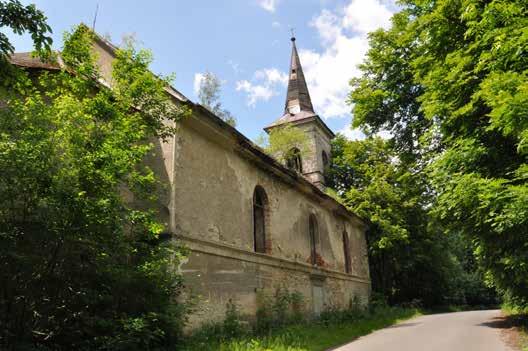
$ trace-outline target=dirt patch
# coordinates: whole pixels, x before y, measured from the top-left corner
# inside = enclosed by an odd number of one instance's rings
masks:
[[[482,324],[493,328],[500,329],[501,338],[508,346],[514,350],[521,350],[523,346],[526,346],[526,336],[525,331],[528,325],[528,321],[527,317],[502,315],[494,318],[488,322]]]

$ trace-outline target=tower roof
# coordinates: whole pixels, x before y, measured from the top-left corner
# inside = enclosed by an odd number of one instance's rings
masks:
[[[290,65],[288,86],[284,113],[297,113],[303,111],[314,113],[313,107],[306,82],[300,60],[295,43],[295,37],[291,37],[292,45],[292,51]],[[293,108],[298,105],[297,109]]]
[[[273,128],[287,124],[300,124],[314,121],[321,126],[324,131],[328,134],[330,138],[334,138],[334,134],[315,112],[311,100],[306,81],[297,50],[295,42],[295,37],[292,37],[292,51],[290,65],[289,78],[284,113],[281,117],[270,125],[263,129],[269,133]]]

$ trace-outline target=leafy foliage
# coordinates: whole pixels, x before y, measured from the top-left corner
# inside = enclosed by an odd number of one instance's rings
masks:
[[[523,0],[496,0],[485,2],[470,0],[454,0],[428,1],[407,0],[402,2],[402,11],[394,16],[392,28],[386,31],[381,30],[371,35],[371,47],[366,64],[362,67],[364,76],[354,82],[350,101],[355,103],[356,124],[367,130],[390,129],[394,135],[393,143],[404,152],[414,148],[410,158],[420,172],[419,176],[429,180],[434,199],[429,209],[447,233],[462,233],[472,250],[487,282],[520,306],[528,306],[528,276],[527,272],[528,222],[527,148],[528,124],[527,112],[528,100],[528,54],[528,8]]]
[[[205,107],[217,116],[232,126],[236,126],[236,119],[231,113],[231,112],[223,108],[220,99],[221,86],[222,84],[220,80],[217,76],[210,72],[205,72],[200,82],[199,87],[198,96],[200,104]]]
[[[1,242],[0,249],[0,345],[9,348],[21,348],[24,344],[53,349],[83,349],[144,350],[177,342],[184,318],[184,306],[175,301],[182,283],[175,269],[185,251],[160,239],[164,228],[150,209],[160,188],[153,171],[143,162],[159,138],[163,139],[174,133],[174,122],[185,116],[185,111],[172,105],[164,91],[167,81],[154,76],[148,69],[151,58],[149,53],[129,47],[118,50],[113,66],[113,86],[111,90],[99,84],[99,77],[91,47],[92,33],[83,25],[66,35],[62,56],[67,68],[59,72],[17,70],[17,80],[2,83],[0,100],[6,104],[0,110],[0,231]]]
[[[52,43],[52,39],[49,35],[52,31],[46,21],[47,19],[43,12],[37,9],[34,4],[24,6],[17,0],[10,0],[6,1],[0,1],[0,28],[5,27],[9,27],[14,33],[19,35],[29,31],[37,51],[45,52],[49,52]],[[7,56],[14,52],[14,48],[5,33],[0,33],[0,65],[6,65]]]
[[[260,136],[257,142],[260,146],[264,148],[266,152],[275,157],[281,162],[285,162],[296,155],[297,150],[300,152],[301,156],[309,150],[309,142],[305,132],[301,129],[288,123],[287,125],[276,127],[270,131],[268,137]]]
[[[449,251],[449,243],[447,238],[439,237],[431,225],[427,209],[427,186],[422,177],[416,177],[405,163],[400,162],[397,153],[388,142],[378,137],[370,138],[360,141],[349,141],[339,134],[332,142],[332,161],[327,173],[327,184],[336,190],[346,206],[369,221],[367,236],[370,269],[373,291],[384,295],[391,304],[407,303],[414,300],[420,301],[427,306],[437,305],[447,303],[453,293],[452,273],[458,266],[457,258],[445,253]]]

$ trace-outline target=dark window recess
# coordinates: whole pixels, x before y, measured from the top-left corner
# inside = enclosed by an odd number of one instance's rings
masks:
[[[253,209],[254,231],[254,248],[255,252],[264,253],[266,252],[266,227],[265,222],[267,206],[267,198],[265,192],[263,188],[258,185],[255,189],[253,199]]]
[[[323,167],[326,169],[328,166],[329,162],[327,154],[325,151],[322,151],[322,157]]]
[[[317,265],[317,251],[316,246],[317,232],[318,228],[317,227],[317,223],[316,219],[314,215],[310,215],[309,220],[309,231],[310,247],[311,253],[310,257],[312,266],[313,265]]]
[[[350,272],[351,274],[351,263],[350,248],[349,239],[348,235],[346,231],[343,231],[343,244],[345,263],[345,272],[349,274]]]
[[[286,158],[286,163],[287,167],[296,171],[300,173],[302,173],[302,164],[301,153],[299,149],[297,148],[292,148],[288,153],[288,154]]]

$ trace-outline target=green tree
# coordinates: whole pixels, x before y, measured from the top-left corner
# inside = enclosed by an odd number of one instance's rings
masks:
[[[457,264],[455,258],[446,253],[449,244],[446,238],[439,237],[431,225],[427,209],[429,199],[426,184],[423,177],[417,177],[409,171],[407,164],[401,162],[396,151],[389,142],[377,137],[359,141],[347,141],[341,134],[332,141],[332,161],[327,173],[327,184],[338,192],[346,206],[356,213],[369,221],[367,239],[371,277],[374,291],[385,295],[390,303],[401,303],[419,300],[429,306],[445,303],[452,293],[452,286],[449,281],[451,272],[455,269]]]
[[[423,175],[428,177],[436,199],[430,210],[448,232],[461,232],[472,246],[477,262],[483,270],[486,281],[521,306],[528,306],[528,202],[527,167],[528,119],[528,54],[528,7],[524,0],[498,0],[483,2],[472,0],[454,0],[428,1],[407,0],[402,3],[403,10],[393,18],[392,28],[387,31],[379,31],[371,35],[371,46],[366,64],[362,67],[364,75],[354,82],[350,101],[355,103],[356,124],[367,130],[388,129],[400,125],[406,133],[395,133],[395,144],[406,145],[412,144],[428,166]],[[402,123],[408,111],[411,123]],[[417,130],[413,121],[419,122]]]
[[[201,78],[198,93],[199,102],[210,111],[232,126],[236,126],[236,119],[231,112],[223,108],[220,99],[221,86],[222,84],[219,78],[211,72],[205,72]]]
[[[176,343],[184,318],[184,306],[176,301],[182,282],[175,269],[184,253],[182,249],[163,241],[163,228],[151,209],[160,185],[154,173],[144,162],[156,140],[167,138],[175,132],[174,125],[186,112],[172,104],[164,90],[169,80],[154,76],[147,68],[152,59],[149,52],[128,47],[118,50],[113,66],[113,86],[111,91],[98,83],[98,72],[92,50],[92,32],[81,25],[74,32],[67,34],[61,56],[66,67],[58,72],[41,72],[17,70],[17,80],[1,82],[0,99],[4,104],[0,111],[0,261],[0,344],[2,348],[80,349],[144,350]]]
[[[293,125],[285,125],[274,128],[270,131],[267,137],[264,135],[260,135],[256,141],[266,152],[275,157],[281,162],[286,163],[290,158],[295,157],[297,152],[299,152],[301,156],[307,152],[309,148],[307,136],[303,130]]]
[[[19,35],[28,32],[31,36],[37,51],[45,52],[50,50],[52,40],[49,35],[52,31],[46,21],[47,19],[43,12],[37,9],[34,4],[24,6],[17,0],[9,0],[7,1],[0,1],[0,28],[9,27],[14,33]],[[14,48],[6,34],[0,32],[0,64],[4,65],[8,56],[14,52]]]

